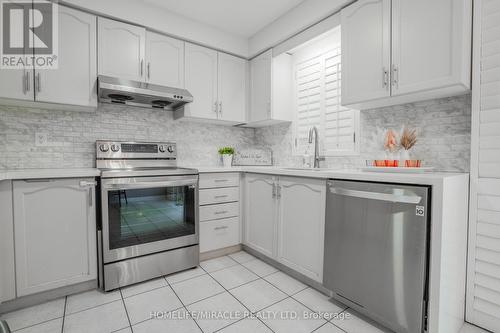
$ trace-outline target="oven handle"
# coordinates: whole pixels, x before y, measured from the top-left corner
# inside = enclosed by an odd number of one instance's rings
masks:
[[[104,186],[106,189],[113,190],[125,190],[133,189],[156,188],[162,187],[185,186],[190,186],[194,188],[197,184],[196,180],[191,181],[181,180],[176,180],[172,181],[146,182],[127,183],[123,184],[108,184]]]

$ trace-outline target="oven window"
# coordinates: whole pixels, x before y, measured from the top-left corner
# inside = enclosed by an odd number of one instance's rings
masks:
[[[195,234],[195,189],[188,186],[171,187],[148,189],[118,190],[108,192],[109,228],[109,239],[110,249],[115,249]]]

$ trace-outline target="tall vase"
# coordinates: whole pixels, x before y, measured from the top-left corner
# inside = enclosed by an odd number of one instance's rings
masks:
[[[227,168],[231,167],[232,165],[233,155],[231,154],[224,154],[222,155],[223,161],[223,166]]]
[[[410,160],[411,159],[410,152],[409,150],[403,149],[400,153],[400,162],[401,166],[406,166],[406,161]]]

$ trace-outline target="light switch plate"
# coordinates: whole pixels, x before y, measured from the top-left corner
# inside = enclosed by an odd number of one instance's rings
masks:
[[[50,145],[48,143],[48,133],[40,132],[36,132],[35,135],[35,146],[41,147]]]

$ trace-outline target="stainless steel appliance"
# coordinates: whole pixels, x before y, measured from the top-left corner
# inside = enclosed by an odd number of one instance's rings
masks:
[[[100,222],[98,226],[99,256],[99,284],[105,291],[197,266],[199,262],[198,170],[178,168],[176,161],[176,146],[175,142],[152,143],[97,141],[96,146],[97,153],[96,165],[101,170],[100,187]]]
[[[396,332],[426,332],[427,306],[427,280],[429,244],[430,211],[429,200],[431,192],[430,187],[353,181],[329,180],[328,185],[325,237],[324,285],[333,292],[333,297],[377,321]]]
[[[186,104],[193,101],[193,96],[185,89],[162,86],[143,82],[127,80],[106,76],[99,75],[98,80],[98,97],[100,102],[120,104],[125,104],[133,106],[158,108],[168,110],[176,110],[181,108]]]

